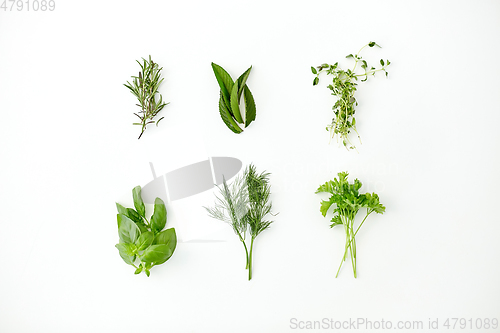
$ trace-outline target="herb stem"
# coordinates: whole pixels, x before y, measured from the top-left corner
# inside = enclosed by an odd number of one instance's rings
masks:
[[[362,76],[367,76],[372,74],[376,72],[385,70],[385,66],[379,69],[367,71],[366,73],[362,74],[357,74],[353,76],[357,77]]]
[[[241,240],[245,249],[246,257],[246,269],[249,269],[249,264],[250,266],[249,259],[249,254],[248,249],[244,240]]]
[[[253,245],[255,237],[252,236],[250,250],[249,258],[248,260],[249,278],[247,279],[251,280],[252,276],[252,261]]]

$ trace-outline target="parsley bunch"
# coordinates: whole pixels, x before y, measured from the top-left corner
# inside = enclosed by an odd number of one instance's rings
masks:
[[[354,96],[358,78],[363,78],[362,82],[366,81],[369,76],[374,76],[376,72],[383,71],[387,75],[386,67],[390,65],[390,61],[381,59],[380,63],[382,67],[377,69],[373,67],[368,68],[368,64],[360,55],[361,51],[366,47],[380,46],[374,42],[370,42],[361,48],[355,55],[350,54],[345,58],[350,58],[354,60],[354,65],[352,69],[344,70],[339,67],[338,62],[332,65],[325,63],[316,67],[311,67],[312,73],[316,75],[313,81],[313,85],[319,84],[319,75],[323,72],[333,76],[331,84],[326,87],[332,91],[332,94],[338,98],[336,102],[332,108],[335,115],[331,124],[326,127],[326,130],[330,132],[332,138],[336,136],[341,139],[344,146],[348,149],[355,149],[355,147],[348,137],[351,130],[355,131],[361,143],[359,134],[356,129],[355,108],[358,104]],[[356,74],[358,63],[365,72],[361,74]]]
[[[348,177],[348,172],[339,172],[337,178],[322,185],[317,189],[316,193],[326,192],[331,194],[329,200],[321,200],[320,212],[325,216],[332,205],[335,204],[330,227],[343,224],[346,235],[345,249],[344,254],[336,275],[337,277],[344,261],[346,260],[349,252],[351,257],[351,261],[355,278],[357,277],[356,264],[356,244],[355,237],[368,216],[374,212],[380,214],[385,213],[385,208],[379,201],[379,196],[375,193],[371,193],[359,194],[362,184],[357,178],[350,184],[347,179]],[[358,212],[362,208],[366,208],[366,215],[358,227],[354,230],[354,219]]]

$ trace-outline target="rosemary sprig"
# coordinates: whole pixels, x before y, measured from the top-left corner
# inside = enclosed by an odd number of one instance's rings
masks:
[[[147,125],[154,123],[158,126],[159,121],[165,117],[162,117],[155,122],[154,119],[157,115],[168,103],[163,102],[161,94],[159,94],[158,89],[164,79],[160,77],[162,68],[152,61],[151,56],[149,56],[149,60],[142,58],[143,62],[136,61],[141,66],[141,70],[137,76],[132,76],[132,83],[123,84],[138,98],[139,104],[135,104],[142,109],[137,113],[133,113],[140,119],[141,123],[133,123],[133,125],[141,125],[141,133],[137,139],[140,139],[145,130]],[[156,95],[160,95],[157,101]]]
[[[338,62],[332,65],[326,63],[316,67],[311,67],[312,73],[316,75],[313,81],[313,86],[319,83],[319,74],[324,71],[328,75],[333,75],[332,83],[326,87],[332,91],[331,94],[337,97],[337,101],[332,108],[335,115],[331,124],[326,127],[326,130],[330,131],[331,137],[337,136],[337,142],[339,138],[347,149],[355,149],[354,145],[349,138],[349,133],[354,129],[361,143],[360,136],[356,129],[355,108],[358,104],[354,96],[358,78],[363,78],[361,82],[366,81],[369,76],[374,76],[376,72],[383,71],[387,75],[386,67],[391,64],[389,60],[380,59],[381,68],[372,67],[368,68],[368,64],[360,55],[361,51],[366,47],[380,46],[374,42],[370,42],[361,48],[355,55],[350,54],[345,58],[352,58],[355,62],[352,69],[344,70],[339,67]],[[355,74],[359,63],[361,63],[360,67],[365,71],[361,74]]]
[[[230,224],[244,247],[246,256],[246,267],[249,271],[249,281],[252,277],[252,269],[254,241],[257,236],[263,231],[268,228],[273,221],[264,220],[267,214],[271,214],[272,205],[269,198],[270,194],[269,175],[271,174],[265,172],[258,174],[254,165],[250,164],[245,170],[243,175],[238,176],[229,186],[223,178],[223,184],[219,188],[221,196],[217,196],[214,208],[205,208],[211,217],[225,222]],[[250,235],[250,247],[247,246],[247,235]]]

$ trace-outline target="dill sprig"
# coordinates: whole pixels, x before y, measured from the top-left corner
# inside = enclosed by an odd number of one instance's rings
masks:
[[[266,215],[271,214],[272,204],[270,200],[270,194],[269,173],[263,172],[258,174],[254,165],[250,164],[245,170],[243,175],[237,176],[229,186],[224,178],[222,186],[218,186],[221,195],[216,197],[215,207],[211,208],[205,207],[210,217],[226,222],[231,225],[235,234],[237,234],[244,247],[246,256],[246,267],[249,271],[249,281],[252,277],[252,266],[254,242],[255,238],[263,231],[268,228],[273,221],[265,220]],[[250,247],[247,246],[247,236],[250,236]]]
[[[140,119],[141,123],[133,123],[133,125],[141,125],[141,133],[137,139],[140,139],[145,130],[147,125],[154,123],[158,126],[159,121],[165,117],[162,117],[156,121],[153,120],[157,115],[168,103],[163,102],[161,94],[159,94],[158,89],[164,79],[160,77],[162,68],[152,61],[151,56],[149,56],[149,60],[143,59],[143,63],[137,61],[141,68],[141,70],[137,76],[132,76],[132,83],[123,84],[137,97],[139,104],[135,104],[142,109],[137,113],[133,113]],[[156,95],[160,95],[157,101]]]

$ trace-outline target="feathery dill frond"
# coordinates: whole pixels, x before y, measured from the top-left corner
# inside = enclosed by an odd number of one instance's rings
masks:
[[[270,200],[270,196],[269,173],[263,172],[258,174],[254,165],[250,164],[244,171],[242,175],[236,177],[230,185],[227,184],[224,178],[221,186],[217,186],[221,195],[216,197],[215,207],[211,208],[205,207],[210,217],[226,222],[230,224],[244,246],[246,254],[246,268],[249,269],[249,281],[252,276],[252,262],[253,244],[256,237],[264,230],[268,228],[273,221],[264,220],[265,216],[271,213],[272,207]],[[245,241],[247,230],[251,237],[250,251]]]
[[[244,218],[248,210],[248,192],[244,183],[244,178],[238,175],[233,182],[229,186],[224,177],[222,186],[217,186],[220,192],[220,196],[216,196],[215,206],[212,208],[205,207],[211,217],[227,223],[231,225],[235,233],[243,240],[247,229],[247,225],[244,220]]]
[[[247,187],[248,187],[249,201],[250,208],[246,217],[247,222],[250,228],[250,232],[253,238],[254,238],[264,230],[268,228],[273,221],[263,221],[264,217],[272,211],[272,205],[269,199],[270,194],[269,173],[265,172],[258,174],[254,165],[250,164],[245,171]]]

